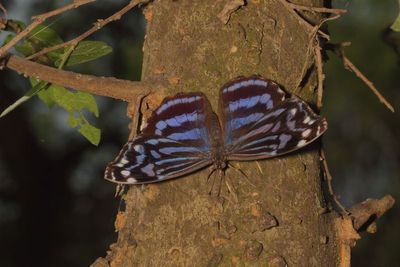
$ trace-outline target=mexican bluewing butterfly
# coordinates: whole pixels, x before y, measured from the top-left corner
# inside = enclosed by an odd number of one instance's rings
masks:
[[[241,77],[224,85],[220,91],[219,117],[213,112],[209,101],[203,93],[179,93],[172,97],[167,97],[148,119],[147,125],[139,135],[124,145],[116,159],[108,164],[105,174],[105,179],[114,182],[124,184],[140,184],[157,182],[185,175],[213,164],[213,169],[225,169],[229,160],[245,161],[263,159],[279,156],[296,150],[312,142],[324,133],[327,128],[327,123],[324,117],[316,115],[306,103],[295,97],[287,97],[286,93],[274,82],[257,76],[247,77]]]

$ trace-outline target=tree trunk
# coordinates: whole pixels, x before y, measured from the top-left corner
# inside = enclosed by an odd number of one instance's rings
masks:
[[[233,164],[245,172],[249,179],[230,167],[225,175],[236,186],[237,202],[223,183],[220,197],[213,197],[208,194],[213,177],[207,182],[208,169],[189,176],[161,183],[142,186],[131,186],[123,198],[127,206],[117,214],[116,225],[119,240],[112,246],[106,261],[113,266],[286,266],[339,266],[339,253],[334,224],[335,213],[328,212],[323,194],[319,155],[318,150],[321,143],[317,142],[300,151],[274,159]],[[155,1],[146,7],[147,33],[144,49],[143,80],[158,77],[168,78],[169,84],[166,94],[171,95],[181,91],[203,91],[217,111],[219,89],[226,82],[240,75],[258,74],[276,81],[287,91],[296,94],[308,102],[315,103],[317,82],[311,43],[310,30],[295,13],[291,12],[279,1],[250,1],[232,14],[227,24],[222,23],[218,16],[228,1],[205,0],[201,1],[180,0],[176,1]],[[145,98],[150,109],[154,109],[162,99],[154,96]],[[303,0],[304,5],[321,5],[323,1]]]

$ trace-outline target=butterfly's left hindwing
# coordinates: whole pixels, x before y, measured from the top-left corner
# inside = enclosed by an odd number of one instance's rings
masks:
[[[167,97],[153,113],[147,122],[147,126],[143,130],[141,134],[125,145],[116,159],[107,166],[105,175],[105,179],[118,183],[137,184],[156,182],[188,174],[213,163],[210,157],[211,144],[209,134],[206,124],[207,119],[213,114],[209,102],[202,93],[190,93],[186,94],[180,93],[173,97]]]

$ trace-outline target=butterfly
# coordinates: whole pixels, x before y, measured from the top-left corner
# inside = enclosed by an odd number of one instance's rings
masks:
[[[220,90],[218,115],[212,110],[210,102],[203,93],[179,93],[174,96],[165,98],[147,121],[147,125],[139,135],[125,144],[116,159],[108,164],[105,173],[105,180],[122,184],[141,184],[158,182],[186,175],[211,165],[214,170],[226,170],[229,160],[246,161],[265,159],[282,155],[299,149],[314,141],[326,131],[327,127],[326,119],[316,114],[312,110],[305,102],[294,96],[290,97],[273,81],[256,76],[238,78],[225,84]]]

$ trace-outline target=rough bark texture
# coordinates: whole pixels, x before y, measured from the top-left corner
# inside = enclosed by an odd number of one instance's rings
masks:
[[[208,192],[211,184],[206,181],[208,169],[186,177],[162,183],[143,186],[132,186],[123,197],[127,207],[117,215],[116,225],[119,235],[117,243],[112,246],[106,261],[112,266],[284,266],[338,266],[338,251],[336,247],[333,214],[326,211],[326,206],[321,187],[318,142],[307,148],[283,157],[257,162],[233,163],[248,175],[249,181],[231,167],[226,174],[237,190],[238,203],[223,184],[220,197],[209,197]],[[170,81],[168,96],[180,91],[202,91],[208,96],[215,110],[217,110],[218,93],[221,86],[227,81],[240,75],[258,74],[276,81],[287,90],[312,103],[315,98],[314,89],[316,85],[312,55],[309,51],[310,37],[308,29],[278,1],[250,1],[231,15],[229,22],[225,26],[218,17],[227,1],[204,0],[200,1],[179,0],[175,1],[156,1],[146,7],[145,15],[148,22],[144,53],[143,81],[150,77],[163,76]],[[161,99],[153,98],[146,100],[151,108],[155,108]],[[302,1],[306,5],[322,4],[322,1]],[[95,265],[102,266],[100,258]]]

